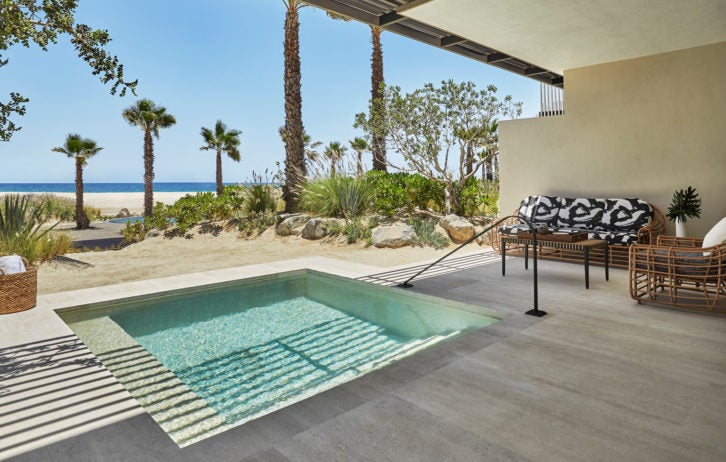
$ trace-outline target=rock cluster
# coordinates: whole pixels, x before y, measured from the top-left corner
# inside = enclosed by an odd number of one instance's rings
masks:
[[[315,218],[305,214],[300,213],[296,214],[278,214],[275,232],[278,236],[299,236],[304,239],[317,240],[339,233],[345,224],[345,220],[333,218]],[[377,226],[371,230],[371,242],[373,246],[380,248],[398,248],[413,245],[416,235],[415,229],[409,224],[402,221],[394,221]],[[452,214],[439,219],[436,229],[448,237],[453,243],[460,244],[466,242],[475,235],[483,231],[486,222],[477,222],[476,225],[464,218]],[[476,243],[480,245],[489,245],[489,233],[477,238]]]

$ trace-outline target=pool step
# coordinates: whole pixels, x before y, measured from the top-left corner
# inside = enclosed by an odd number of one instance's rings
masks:
[[[177,444],[183,447],[229,428],[224,419],[202,398],[170,371],[109,318],[98,318],[93,320],[95,332],[103,332],[103,337],[83,336],[83,329],[79,332],[83,339],[112,374],[146,410],[149,414],[170,436]]]

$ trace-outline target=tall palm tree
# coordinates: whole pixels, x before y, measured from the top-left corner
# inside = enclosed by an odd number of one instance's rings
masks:
[[[218,119],[213,132],[210,128],[201,127],[201,135],[206,143],[206,146],[200,147],[200,150],[214,150],[216,153],[216,191],[218,196],[222,194],[224,189],[222,175],[222,152],[226,153],[233,161],[240,162],[240,156],[239,148],[240,142],[239,136],[242,132],[238,130],[231,130],[227,131],[226,125]]]
[[[97,146],[96,142],[90,139],[83,139],[80,134],[67,134],[64,146],[52,148],[52,152],[60,152],[75,160],[76,169],[75,182],[76,193],[75,216],[76,225],[77,229],[87,229],[90,225],[90,221],[85,212],[83,206],[84,185],[83,180],[83,167],[87,164],[87,160],[103,149]]]
[[[370,117],[373,121],[375,125],[382,125],[382,119],[384,115],[381,108],[381,104],[383,96],[384,77],[383,68],[383,55],[380,37],[383,29],[377,26],[371,26],[372,39],[371,78],[371,112]],[[371,149],[373,154],[373,170],[387,171],[386,156],[386,147],[385,136],[378,131],[372,135]]]
[[[375,126],[382,126],[382,121],[383,113],[381,109],[381,102],[383,95],[384,78],[383,65],[383,55],[381,41],[380,37],[383,30],[380,26],[370,25],[372,46],[371,67],[371,104],[369,116]],[[385,136],[377,130],[372,137],[371,149],[373,154],[373,170],[387,171],[386,154],[386,145]],[[349,17],[328,11],[328,16],[335,20],[350,21]]]
[[[299,47],[299,10],[303,5],[301,0],[283,0],[286,10],[285,20],[284,59],[285,126],[285,135],[284,139],[286,150],[285,173],[285,184],[283,188],[283,197],[285,201],[285,212],[291,212],[296,209],[299,190],[302,186],[306,176],[306,167],[303,134],[301,84],[301,77]]]
[[[341,143],[337,142],[330,142],[323,152],[324,156],[328,158],[331,162],[330,175],[332,177],[336,175],[336,166],[344,156],[346,152],[346,148]]]
[[[363,177],[363,169],[362,154],[370,149],[366,140],[362,138],[357,137],[352,140],[348,141],[351,147],[357,154],[357,172],[359,177]]]
[[[176,119],[170,114],[166,112],[166,108],[161,106],[157,106],[154,102],[148,99],[141,99],[131,106],[125,109],[122,113],[123,118],[131,125],[138,127],[144,132],[144,165],[145,169],[144,178],[144,216],[151,216],[153,212],[153,197],[154,161],[153,142],[152,135],[158,139],[160,129],[166,128],[170,127],[176,123]]]

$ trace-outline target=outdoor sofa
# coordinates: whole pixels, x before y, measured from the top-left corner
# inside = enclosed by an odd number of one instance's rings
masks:
[[[628,246],[638,243],[643,244],[655,243],[657,236],[662,235],[665,229],[665,218],[660,210],[642,199],[632,198],[574,198],[540,195],[525,197],[511,218],[494,230],[491,241],[494,248],[500,252],[501,235],[516,236],[519,231],[527,231],[530,227],[517,217],[523,217],[531,221],[533,225],[546,226],[550,231],[567,232],[585,231],[588,238],[608,241],[610,265],[628,268]],[[571,250],[561,249],[548,249],[539,255],[545,258],[582,261],[582,256]]]

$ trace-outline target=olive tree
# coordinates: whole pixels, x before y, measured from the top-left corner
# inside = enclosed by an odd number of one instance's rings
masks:
[[[496,97],[497,87],[490,85],[480,91],[473,82],[456,83],[449,79],[437,87],[430,83],[410,93],[402,94],[401,89],[395,86],[386,87],[381,101],[382,123],[373,124],[363,113],[356,116],[356,126],[364,129],[370,138],[376,135],[384,135],[387,141],[403,158],[405,165],[397,165],[387,158],[388,165],[399,170],[415,171],[425,177],[443,183],[445,190],[445,200],[446,214],[458,210],[458,193],[468,179],[475,176],[483,164],[498,154],[497,139],[497,122],[499,116],[515,118],[521,114],[522,102],[514,102],[509,94],[500,100]]]
[[[94,29],[87,25],[76,23],[74,18],[79,0],[3,0],[0,4],[0,51],[4,51],[17,43],[29,48],[32,42],[45,51],[50,44],[56,44],[60,35],[68,35],[79,57],[88,63],[94,75],[98,75],[103,84],[112,82],[110,93],[115,95],[120,88],[120,96],[124,96],[127,90],[134,91],[138,81],[125,81],[123,67],[118,61],[118,57],[109,54],[104,48],[111,40],[107,30]],[[9,141],[13,134],[22,128],[10,119],[13,114],[20,116],[25,114],[25,105],[29,100],[17,92],[11,92],[9,101],[0,101],[0,140]],[[9,61],[0,55],[0,67],[7,65]]]

